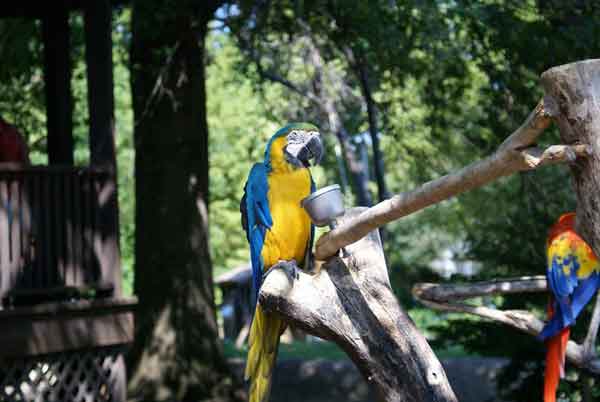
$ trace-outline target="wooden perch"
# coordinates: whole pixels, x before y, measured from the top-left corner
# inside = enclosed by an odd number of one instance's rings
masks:
[[[378,232],[374,231],[359,241],[347,247],[348,257],[329,259],[317,274],[313,275],[300,272],[298,279],[292,279],[283,271],[277,269],[267,276],[261,288],[259,302],[266,311],[280,315],[287,321],[305,330],[309,333],[335,342],[346,351],[365,377],[379,392],[383,401],[457,401],[441,365],[423,336],[403,309],[399,305],[390,285],[387,270]],[[357,216],[365,209],[356,208],[349,211],[342,220],[342,224]]]
[[[523,124],[503,142],[495,153],[482,160],[473,163],[456,172],[444,176],[426,183],[414,190],[398,194],[366,210],[359,216],[343,225],[338,225],[335,229],[319,238],[316,245],[315,255],[317,259],[323,260],[333,255],[341,248],[361,238],[371,231],[380,226],[456,195],[481,186],[499,178],[519,171],[532,169],[539,165],[547,163],[552,159],[561,159],[554,156],[555,152],[541,152],[532,146],[541,132],[549,126],[551,119],[543,101],[541,101]],[[564,150],[561,155],[565,155],[569,152]],[[579,154],[581,149],[576,149]]]
[[[412,294],[423,304],[431,308],[446,311],[467,313],[505,324],[531,335],[537,336],[543,328],[544,322],[528,311],[520,310],[500,310],[484,306],[479,306],[456,302],[476,297],[498,294],[510,294],[528,292],[543,292],[547,290],[546,278],[542,276],[528,277],[510,278],[503,280],[470,283],[457,285],[424,283],[417,284],[413,287]],[[567,359],[575,365],[596,374],[600,374],[600,360],[597,356],[593,347],[597,334],[600,311],[596,306],[587,336],[581,345],[570,339],[567,348]]]

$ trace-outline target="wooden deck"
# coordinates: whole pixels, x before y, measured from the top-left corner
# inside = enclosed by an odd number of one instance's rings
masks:
[[[48,303],[32,306],[0,310],[0,358],[43,355],[71,350],[77,350],[132,343],[134,334],[134,326],[133,311],[137,302],[137,298],[128,298],[116,299],[110,299],[88,300]]]
[[[103,234],[100,229],[100,208],[106,195],[102,193],[111,179],[104,171],[85,168],[61,167],[21,167],[3,164],[0,168],[0,299],[4,308],[16,301],[28,304],[27,298],[17,296],[30,294],[36,298],[32,303],[40,302],[46,290],[54,289],[55,295],[60,288],[95,287],[112,283],[117,268],[104,264]]]
[[[0,357],[38,355],[70,350],[130,343],[133,339],[133,312],[136,302],[136,298],[123,298],[120,294],[120,265],[114,262],[119,250],[113,250],[106,244],[117,244],[113,235],[103,232],[103,206],[116,188],[110,174],[99,169],[57,166],[25,167],[9,164],[0,164],[0,345]]]

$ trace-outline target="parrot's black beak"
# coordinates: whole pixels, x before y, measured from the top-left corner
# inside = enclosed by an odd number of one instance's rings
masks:
[[[311,166],[311,160],[313,161],[313,165],[319,164],[322,158],[324,147],[319,133],[315,131],[311,131],[309,132],[293,132],[294,136],[288,136],[288,143],[285,149],[285,153],[287,161],[295,166],[307,168]]]

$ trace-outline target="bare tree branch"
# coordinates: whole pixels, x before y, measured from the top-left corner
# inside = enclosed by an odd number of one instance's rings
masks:
[[[470,298],[496,294],[511,294],[529,292],[542,292],[547,290],[546,278],[542,276],[533,276],[531,277],[508,278],[504,280],[499,280],[456,285],[424,283],[417,284],[413,287],[412,294],[422,303],[431,308],[439,310],[472,314],[483,318],[502,323],[534,336],[538,335],[544,326],[544,322],[530,312],[523,310],[501,310],[484,306],[478,306],[455,302],[461,300],[465,300]],[[600,360],[597,356],[593,347],[597,331],[590,337],[593,328],[597,328],[598,322],[594,323],[594,318],[600,321],[600,315],[595,311],[590,330],[582,345],[570,340],[567,347],[567,359],[574,364],[595,374],[600,374]],[[587,341],[592,337],[591,348]]]
[[[547,290],[546,277],[541,274],[536,276],[528,276],[480,282],[461,284],[446,284],[424,283],[416,284],[413,288],[413,293],[417,298],[422,299],[439,302],[443,302],[461,300],[493,294],[527,293],[536,292],[543,292]]]
[[[591,155],[591,148],[586,145],[579,144],[577,145],[553,145],[543,150],[537,147],[526,148],[521,151],[522,161],[522,167],[518,170],[527,170],[534,169],[543,165],[567,162],[572,163],[579,157],[587,157]]]
[[[592,317],[588,330],[586,337],[583,343],[584,354],[588,356],[594,355],[595,351],[596,339],[598,334],[598,330],[600,323],[600,297],[597,295]]]
[[[523,159],[532,160],[524,157],[523,149],[532,146],[538,136],[549,126],[551,119],[544,106],[545,102],[541,101],[523,124],[503,142],[496,152],[486,158],[471,164],[454,173],[449,174],[426,183],[414,190],[398,194],[368,209],[355,219],[337,227],[324,235],[317,242],[315,255],[317,259],[323,260],[333,255],[341,248],[359,239],[374,229],[394,220],[456,195],[484,185],[501,177],[526,169],[531,169],[531,165],[526,163]],[[548,160],[548,155],[541,160]]]

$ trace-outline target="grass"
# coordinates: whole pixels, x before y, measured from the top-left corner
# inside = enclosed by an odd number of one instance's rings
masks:
[[[336,360],[347,359],[348,357],[342,349],[334,343],[327,341],[317,340],[310,342],[304,342],[298,341],[290,343],[281,343],[279,349],[279,359],[321,359]],[[434,340],[437,334],[433,329],[440,326],[443,328],[446,323],[447,319],[438,313],[425,308],[414,308],[407,311],[417,326],[429,341]],[[472,356],[476,356],[466,352],[461,345],[455,345],[442,349],[433,349],[439,359]],[[223,345],[225,357],[230,358],[240,358],[245,359],[247,354],[247,344],[240,349],[236,348],[232,341],[224,341]]]
[[[307,359],[305,360],[320,359],[337,360],[346,359],[347,355],[334,343],[326,341],[302,342],[299,341],[290,343],[281,343],[279,347],[278,357],[281,359]],[[247,354],[247,345],[240,349],[236,348],[234,344],[229,341],[224,341],[224,354],[228,358],[241,358],[245,359]]]
[[[316,359],[339,360],[347,359],[348,357],[342,349],[332,342],[324,341],[304,342],[299,341],[288,344],[280,343],[278,359],[302,359],[309,360]],[[434,350],[437,357],[441,359],[450,358],[474,356],[467,353],[459,344],[452,347],[440,350]],[[247,355],[247,346],[239,349],[230,341],[226,341],[223,343],[225,358],[241,358],[245,360]]]

